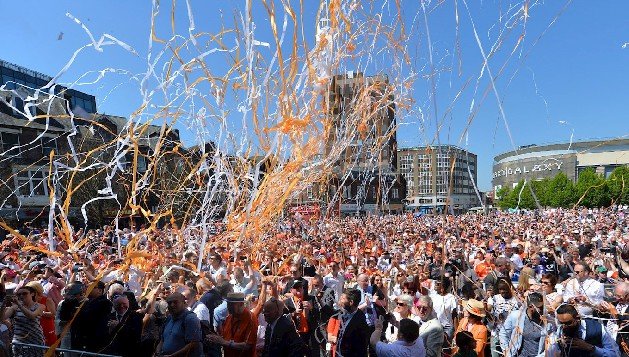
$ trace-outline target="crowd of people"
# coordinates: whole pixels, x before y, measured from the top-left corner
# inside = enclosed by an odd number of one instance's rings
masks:
[[[251,240],[223,240],[220,229],[203,241],[200,229],[123,229],[77,230],[71,238],[49,237],[48,232],[30,226],[9,233],[1,243],[0,274],[0,356],[43,356],[48,347],[72,357],[81,351],[118,356],[337,356],[458,356],[629,356],[627,316],[629,299],[629,207],[615,206],[601,209],[550,209],[513,213],[450,215],[401,215],[312,219],[290,217]]]

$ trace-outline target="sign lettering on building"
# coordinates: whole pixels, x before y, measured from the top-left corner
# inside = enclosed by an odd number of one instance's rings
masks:
[[[532,164],[522,165],[514,167],[509,167],[495,171],[493,174],[493,178],[503,177],[516,175],[520,175],[529,173],[534,172],[540,172],[557,170],[561,170],[562,162],[553,158],[552,160],[545,161],[538,164]]]

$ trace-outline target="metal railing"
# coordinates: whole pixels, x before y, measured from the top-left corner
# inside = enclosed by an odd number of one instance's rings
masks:
[[[88,356],[111,357],[119,357],[121,356],[106,354],[98,353],[79,350],[75,350],[64,348],[56,348],[54,352],[64,352],[71,353],[72,356]],[[42,350],[46,351],[50,349],[51,347],[43,345],[39,345],[19,342],[14,340],[11,344],[17,348],[14,348],[18,351],[22,349],[29,349],[33,348]],[[18,353],[15,357],[19,356],[19,352]]]

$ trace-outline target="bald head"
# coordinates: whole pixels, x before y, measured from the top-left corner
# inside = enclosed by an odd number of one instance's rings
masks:
[[[113,302],[113,306],[116,312],[120,315],[124,315],[129,308],[129,301],[127,296],[123,294],[124,295],[119,295],[114,298]]]
[[[615,292],[615,296],[618,300],[618,301],[623,303],[627,303],[629,299],[629,283],[624,281],[617,283],[614,292]]]
[[[171,294],[166,298],[166,302],[168,305],[168,309],[172,316],[177,316],[186,309],[185,297],[180,293],[176,292]]]
[[[364,289],[368,287],[369,283],[369,277],[365,274],[360,274],[359,276],[358,274],[357,281],[359,286]]]
[[[264,304],[263,309],[263,314],[266,322],[270,324],[276,320],[282,315],[284,308],[283,302],[275,298],[271,298]]]
[[[207,278],[203,277],[196,282],[196,286],[198,293],[202,295],[204,293],[212,288],[212,286],[210,282]]]

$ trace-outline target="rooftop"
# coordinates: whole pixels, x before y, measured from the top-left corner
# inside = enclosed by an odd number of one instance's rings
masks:
[[[522,146],[518,149],[502,153],[494,157],[494,163],[499,162],[509,157],[542,152],[563,152],[570,151],[576,153],[592,151],[603,151],[607,148],[611,149],[612,147],[625,146],[629,147],[629,138],[622,137],[599,139],[588,139],[580,141],[571,142],[565,143],[567,142],[550,143],[538,145],[530,145]]]

